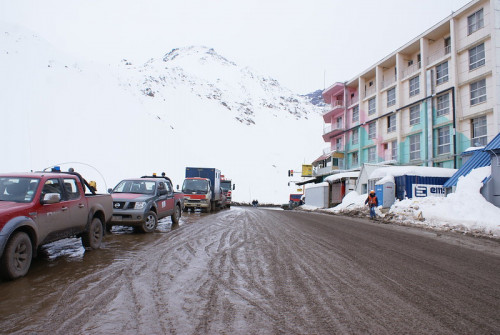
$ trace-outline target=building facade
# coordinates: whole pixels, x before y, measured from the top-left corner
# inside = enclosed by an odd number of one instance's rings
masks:
[[[402,165],[415,165],[458,168],[462,165],[460,154],[469,147],[484,146],[500,132],[499,96],[500,92],[500,52],[495,49],[500,45],[500,13],[500,0],[474,0],[379,62],[347,82],[338,82],[323,91],[322,95],[327,106],[323,114],[325,125],[322,138],[330,145],[317,162],[321,162],[322,171],[336,169],[351,169],[359,167],[364,163],[390,162]],[[335,157],[336,166],[332,163]]]

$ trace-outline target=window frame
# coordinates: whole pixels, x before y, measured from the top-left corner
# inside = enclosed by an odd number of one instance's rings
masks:
[[[375,121],[368,123],[368,139],[375,139],[377,135],[376,128],[376,121]]]
[[[352,145],[357,145],[359,142],[359,128],[356,128],[352,130],[351,137],[352,135],[351,141]]]
[[[374,146],[367,149],[368,158],[368,162],[376,162],[376,146]]]
[[[397,160],[397,140],[393,140],[395,141],[391,141],[391,159],[393,160]]]
[[[368,99],[368,115],[372,115],[376,113],[376,99],[375,97]]]
[[[419,79],[420,75],[418,75],[414,77],[409,79],[409,96],[412,97],[417,95],[420,94],[420,81]]]
[[[394,87],[389,90],[387,90],[387,107],[390,107],[395,105],[396,103],[396,88]]]
[[[484,12],[482,7],[481,9],[475,12],[467,17],[467,24],[468,36],[484,27]]]
[[[443,127],[437,128],[437,154],[440,155],[449,154],[451,150],[450,128],[449,126],[445,126]]]
[[[469,71],[472,71],[481,67],[485,65],[485,46],[484,42],[480,44],[479,44],[474,47],[469,49]],[[479,57],[482,56],[482,58],[474,59],[472,58],[476,58]],[[483,50],[478,50],[481,46]]]
[[[450,113],[450,108],[449,93],[445,93],[436,97],[436,115],[437,117],[446,115]],[[447,101],[446,102],[446,103],[443,102]],[[447,104],[446,105],[446,106],[443,105]]]
[[[353,106],[352,113],[352,123],[360,122],[359,121],[359,105],[358,105],[354,107]]]
[[[471,141],[473,146],[476,146],[476,142],[479,142],[480,146],[485,146],[487,143],[487,118],[486,115],[471,119]],[[482,130],[483,129],[485,130],[480,133],[482,134],[477,134],[478,130]],[[477,139],[479,141],[474,141]]]
[[[470,91],[470,105],[473,106],[484,102],[487,100],[486,83],[486,78],[484,78],[472,83],[469,85]],[[479,85],[482,84],[484,85]]]
[[[397,120],[395,112],[394,114],[388,115],[387,118],[387,133],[395,132],[396,130],[396,128]]]
[[[421,120],[421,115],[420,104],[418,104],[416,105],[410,106],[409,111],[409,124],[410,126],[420,124]],[[415,116],[415,112],[418,116],[416,118]]]
[[[436,68],[436,85],[439,85],[445,83],[449,81],[449,72],[448,61],[446,61],[442,63],[437,65]],[[442,65],[443,66],[446,65],[446,68],[441,69]],[[438,75],[441,74],[441,76]]]
[[[421,158],[420,153],[421,155],[421,135],[419,132],[418,134],[410,135],[409,138],[409,147],[410,161],[420,160]],[[418,148],[415,147],[419,146],[418,147]]]

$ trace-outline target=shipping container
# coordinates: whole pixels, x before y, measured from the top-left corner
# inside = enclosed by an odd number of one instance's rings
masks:
[[[404,175],[402,176],[394,176],[396,187],[396,199],[403,200],[406,198],[420,198],[430,196],[445,197],[445,189],[443,185],[448,181],[449,177],[436,177],[426,176]]]

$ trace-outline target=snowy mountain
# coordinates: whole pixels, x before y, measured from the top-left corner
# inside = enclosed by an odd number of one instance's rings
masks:
[[[152,59],[143,65],[135,66],[126,60],[123,61],[126,72],[141,79],[132,86],[153,99],[160,100],[165,100],[174,95],[176,90],[181,89],[190,91],[193,95],[206,102],[210,100],[233,113],[235,119],[242,123],[249,125],[255,124],[255,116],[258,110],[264,110],[276,116],[290,115],[297,119],[306,118],[314,109],[301,97],[282,87],[276,80],[256,74],[249,68],[243,68],[221,56],[213,49],[202,47],[185,47],[187,48],[174,49],[161,58],[157,59]],[[130,77],[130,82],[135,82]]]
[[[173,180],[174,184],[182,184],[186,166],[216,167],[236,184],[234,201],[250,201],[255,197],[261,202],[283,203],[288,201],[288,169],[299,169],[300,164],[312,161],[323,148],[321,110],[303,97],[284,88],[275,80],[238,65],[206,47],[191,47],[175,49],[160,57],[152,58],[143,65],[125,58],[120,64],[109,65],[84,62],[62,53],[34,33],[0,22],[0,107],[3,127],[0,133],[0,172],[38,170],[60,163],[64,169],[71,166],[98,182],[98,191],[103,192],[124,178],[165,171]]]

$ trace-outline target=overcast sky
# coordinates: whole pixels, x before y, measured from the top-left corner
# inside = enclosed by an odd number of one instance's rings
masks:
[[[465,0],[255,0],[248,1],[232,0],[0,0],[0,20],[21,25],[34,31],[58,48],[84,60],[91,60],[109,63],[117,63],[124,58],[140,64],[151,58],[158,58],[174,48],[193,45],[202,45],[214,48],[218,53],[242,66],[249,66],[261,74],[270,76],[278,80],[282,85],[302,94],[326,87],[337,81],[349,80],[469,2]]]

